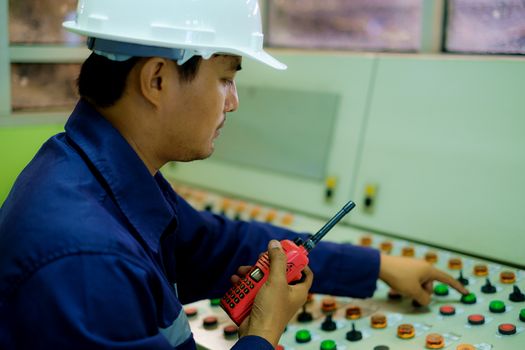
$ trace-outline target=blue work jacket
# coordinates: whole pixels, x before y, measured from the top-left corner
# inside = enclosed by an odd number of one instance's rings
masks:
[[[270,239],[294,238],[298,234],[263,223],[235,221],[211,213],[197,211],[173,191],[160,172],[153,177],[132,148],[113,126],[88,103],[81,100],[67,122],[64,131],[48,140],[18,178],[0,211],[0,349],[195,349],[195,344],[182,305],[197,300],[220,297],[231,285],[229,279],[239,266],[253,264]],[[375,250],[333,243],[323,242],[310,253],[311,267],[315,275],[312,291],[336,295],[367,297],[373,295],[379,268],[379,254]],[[233,349],[272,349],[270,343],[258,336],[246,336],[237,342]]]

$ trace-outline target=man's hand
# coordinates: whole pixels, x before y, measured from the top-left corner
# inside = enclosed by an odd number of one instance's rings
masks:
[[[303,282],[293,285],[288,285],[286,277],[286,256],[281,247],[280,242],[273,240],[268,244],[268,249],[270,264],[270,271],[269,276],[266,282],[259,291],[256,297],[250,314],[241,325],[239,331],[240,336],[255,335],[263,337],[276,347],[281,336],[287,324],[294,315],[304,304],[313,281],[313,274],[308,266],[303,270],[306,277]],[[238,274],[242,276],[248,272],[250,267],[243,266],[238,269]],[[232,282],[238,281],[239,276],[233,275]]]
[[[429,263],[425,261],[411,258],[386,255],[381,253],[381,258],[379,278],[385,282],[392,288],[402,294],[412,298],[422,305],[429,305],[431,298],[433,281],[436,280],[447,284],[457,290],[462,294],[467,294],[468,290],[457,280],[448,274],[435,268]]]

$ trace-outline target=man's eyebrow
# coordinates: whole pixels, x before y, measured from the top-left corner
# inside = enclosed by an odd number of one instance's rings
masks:
[[[230,60],[230,67],[227,69],[230,71],[235,71],[233,72],[239,71],[242,69],[241,64],[242,60],[241,56],[232,56],[232,55],[217,53],[219,54],[214,54],[213,57],[231,57],[234,59]]]

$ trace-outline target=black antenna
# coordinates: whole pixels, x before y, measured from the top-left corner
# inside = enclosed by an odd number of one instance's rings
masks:
[[[316,246],[316,245],[335,225],[348,213],[357,205],[352,201],[350,201],[344,205],[342,209],[338,212],[314,235],[307,240],[303,245],[308,253]]]

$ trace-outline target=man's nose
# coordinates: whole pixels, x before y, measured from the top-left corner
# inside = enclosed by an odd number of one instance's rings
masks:
[[[239,105],[239,100],[238,96],[235,82],[233,82],[230,86],[228,90],[226,99],[225,104],[225,112],[232,112],[236,111]]]

